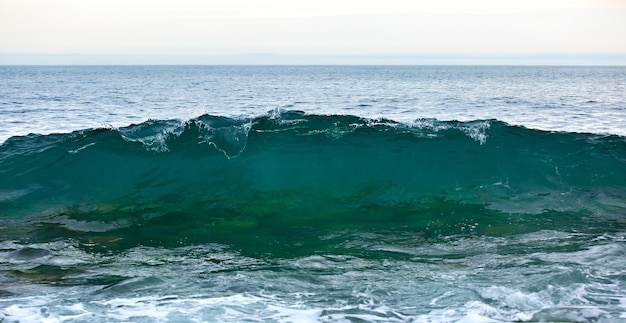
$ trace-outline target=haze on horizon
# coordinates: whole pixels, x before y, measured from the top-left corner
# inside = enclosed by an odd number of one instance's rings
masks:
[[[313,1],[271,0],[262,1],[246,0],[213,1],[209,0],[0,0],[0,64],[74,64],[158,63],[169,64],[202,63],[210,64],[231,63],[253,64],[260,63],[452,63],[535,63],[626,64],[626,0],[438,0],[319,0]]]

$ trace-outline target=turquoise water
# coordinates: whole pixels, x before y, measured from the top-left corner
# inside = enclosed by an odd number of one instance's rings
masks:
[[[153,119],[118,127],[111,126],[8,137],[0,147],[0,317],[3,322],[178,322],[182,321],[359,322],[501,322],[518,321],[617,322],[626,319],[626,217],[626,140],[621,134],[536,129],[492,119],[457,121],[418,118],[402,121],[384,117],[372,118],[343,113],[321,114],[290,109],[275,109],[252,115],[231,116],[206,114],[186,119]],[[77,120],[70,112],[57,112],[62,119]],[[363,109],[385,110],[375,105]]]

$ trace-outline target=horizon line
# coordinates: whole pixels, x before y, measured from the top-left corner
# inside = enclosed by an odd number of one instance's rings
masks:
[[[547,54],[327,54],[289,54],[267,53],[219,54],[103,54],[30,53],[1,53],[0,58],[0,65],[524,65],[621,66],[626,65],[626,54],[551,53]]]

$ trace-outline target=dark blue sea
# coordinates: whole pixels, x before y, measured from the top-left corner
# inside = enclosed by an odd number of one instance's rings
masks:
[[[626,67],[506,66],[0,66],[0,322],[571,322],[626,322]]]

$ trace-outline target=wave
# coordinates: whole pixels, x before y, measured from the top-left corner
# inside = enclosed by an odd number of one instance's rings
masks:
[[[446,122],[428,119],[405,123],[382,119],[367,119],[345,115],[312,115],[297,111],[284,111],[253,118],[236,119],[206,115],[184,122],[176,120],[153,120],[123,128],[91,129],[66,134],[32,135],[9,138],[0,148],[0,215],[7,224],[0,232],[4,239],[50,239],[69,237],[98,244],[123,248],[139,245],[170,245],[214,242],[244,244],[250,247],[278,241],[295,246],[305,241],[331,241],[335,231],[348,230],[362,232],[400,229],[431,237],[455,234],[483,234],[494,235],[548,229],[588,230],[624,227],[623,216],[626,212],[626,141],[625,137],[532,130],[493,120],[465,122]]]

